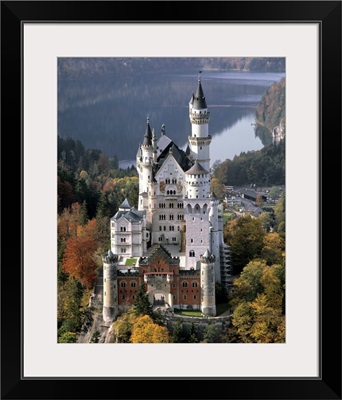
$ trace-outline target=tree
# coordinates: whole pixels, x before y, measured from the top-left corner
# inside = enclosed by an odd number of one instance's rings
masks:
[[[276,227],[275,228],[278,233],[284,238],[285,238],[285,192],[283,192],[278,201],[274,209],[276,223]]]
[[[133,308],[137,316],[143,315],[147,315],[151,317],[152,317],[153,313],[152,305],[149,300],[148,295],[146,291],[146,285],[142,284],[139,288],[136,295],[134,304]]]
[[[174,327],[173,334],[173,342],[176,343],[186,343],[187,341],[187,336],[182,323],[180,319],[177,319]]]
[[[261,194],[258,194],[256,197],[256,204],[260,207],[261,207],[264,205],[264,201],[263,198]]]
[[[147,315],[143,315],[138,317],[133,326],[131,338],[132,343],[169,343],[170,339],[169,334],[167,328],[154,323],[153,322],[152,318]]]
[[[214,177],[212,179],[211,177],[210,189],[213,194],[214,192],[218,199],[223,199],[225,194],[225,188],[224,184],[221,183],[218,178]]]
[[[58,343],[76,343],[77,339],[76,337],[76,333],[72,332],[64,332],[58,339]]]
[[[270,213],[266,211],[262,213],[261,213],[258,218],[261,222],[262,226],[265,231],[265,232],[269,232],[271,227],[273,224],[273,219],[270,214]]]
[[[265,260],[268,265],[277,264],[281,264],[284,262],[285,252],[284,254],[285,248],[285,240],[276,232],[272,232],[274,233],[269,233],[265,235],[263,243],[263,247],[261,253],[261,257]]]
[[[234,308],[231,321],[234,335],[234,329],[239,342],[248,343],[278,343],[285,341],[285,309],[284,305],[285,293],[285,264],[268,266],[262,259],[261,261],[253,261],[244,268],[239,278],[234,281],[234,292],[232,296],[231,304]]]
[[[220,336],[221,332],[219,328],[213,324],[209,324],[206,328],[204,333],[204,337],[203,338],[205,343],[220,343]]]
[[[224,232],[224,236],[225,240],[231,247],[233,261],[234,273],[235,275],[239,274],[248,263],[250,261],[260,256],[263,245],[263,239],[265,235],[265,232],[259,219],[253,218],[249,215],[246,215],[232,221],[227,222]]]
[[[188,343],[198,343],[199,341],[197,335],[197,330],[195,325],[193,321],[192,322],[190,328],[189,334]]]
[[[96,270],[97,266],[94,257],[94,253],[97,248],[97,245],[94,239],[93,239],[87,235],[83,236],[72,237],[67,241],[63,259],[63,270],[73,277],[77,279],[88,288],[92,288],[97,278]]]
[[[113,329],[115,340],[118,343],[129,343],[131,337],[134,321],[136,319],[136,315],[132,312],[132,308],[125,313],[119,317],[117,319],[114,323],[114,329]]]

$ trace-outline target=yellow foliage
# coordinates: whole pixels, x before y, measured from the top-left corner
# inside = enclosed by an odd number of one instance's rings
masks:
[[[136,319],[133,328],[131,338],[131,343],[169,343],[170,339],[169,334],[167,328],[158,325],[154,323],[150,317],[146,315],[144,315]]]

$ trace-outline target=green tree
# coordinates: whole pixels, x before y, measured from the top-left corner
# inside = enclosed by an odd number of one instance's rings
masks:
[[[278,201],[274,209],[276,224],[275,229],[279,234],[281,236],[285,239],[285,220],[286,216],[285,209],[285,192],[283,192]]]
[[[261,257],[265,260],[268,265],[278,264],[282,264],[284,262],[285,252],[285,242],[283,238],[276,232],[265,234],[263,247],[261,253]]]
[[[225,241],[231,246],[232,257],[233,259],[234,274],[238,275],[247,264],[252,260],[260,256],[263,245],[263,241],[265,234],[263,227],[259,219],[253,218],[249,215],[246,215],[232,221],[230,221],[225,225],[224,236]]]
[[[213,324],[209,324],[206,328],[204,333],[204,337],[203,338],[205,343],[220,343],[221,339],[220,341],[221,330],[218,327]]]
[[[151,317],[153,316],[153,310],[152,305],[149,300],[148,295],[146,291],[146,285],[142,284],[139,288],[136,295],[134,304],[133,309],[137,316],[138,315],[147,315]]]
[[[177,319],[173,330],[173,342],[176,343],[186,343],[187,341],[187,336],[182,323],[180,319]]]
[[[192,320],[192,322],[190,327],[189,334],[188,343],[198,343],[199,341],[197,335],[197,330],[196,326]]]
[[[76,343],[77,339],[76,337],[76,333],[72,332],[64,332],[58,339],[58,343]]]

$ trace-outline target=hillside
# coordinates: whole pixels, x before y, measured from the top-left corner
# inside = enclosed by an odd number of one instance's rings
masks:
[[[227,71],[231,70],[248,71],[273,72],[285,72],[285,58],[279,58],[239,57],[220,57],[204,58],[200,57],[154,58],[80,58],[58,58],[58,70],[59,78],[64,79],[69,79],[108,76],[115,74],[124,76],[150,72],[186,71],[193,72],[199,70],[218,70]]]

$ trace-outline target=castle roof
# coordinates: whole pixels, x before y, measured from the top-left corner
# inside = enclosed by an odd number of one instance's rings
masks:
[[[193,98],[192,103],[193,110],[194,109],[206,109],[207,107],[207,106],[204,94],[201,83],[200,79],[199,79],[196,93]]]
[[[129,210],[119,210],[111,219],[111,221],[117,221],[122,217],[131,222],[138,222],[142,220],[145,212],[137,210],[134,207]]]
[[[149,121],[149,118],[147,118],[147,124],[145,134],[144,136],[143,145],[150,146],[152,145],[152,132]]]
[[[185,172],[185,173],[189,175],[193,175],[208,174],[209,172],[205,169],[202,166],[196,159],[195,162],[193,166]]]
[[[155,174],[163,164],[165,160],[168,156],[170,153],[174,157],[176,161],[183,170],[184,171],[191,167],[191,163],[189,159],[186,155],[184,151],[177,146],[173,141],[170,141],[170,142],[165,148],[162,152],[157,159],[158,163],[154,172]]]
[[[119,211],[121,209],[131,209],[131,206],[128,201],[126,197],[125,199],[119,207]]]

